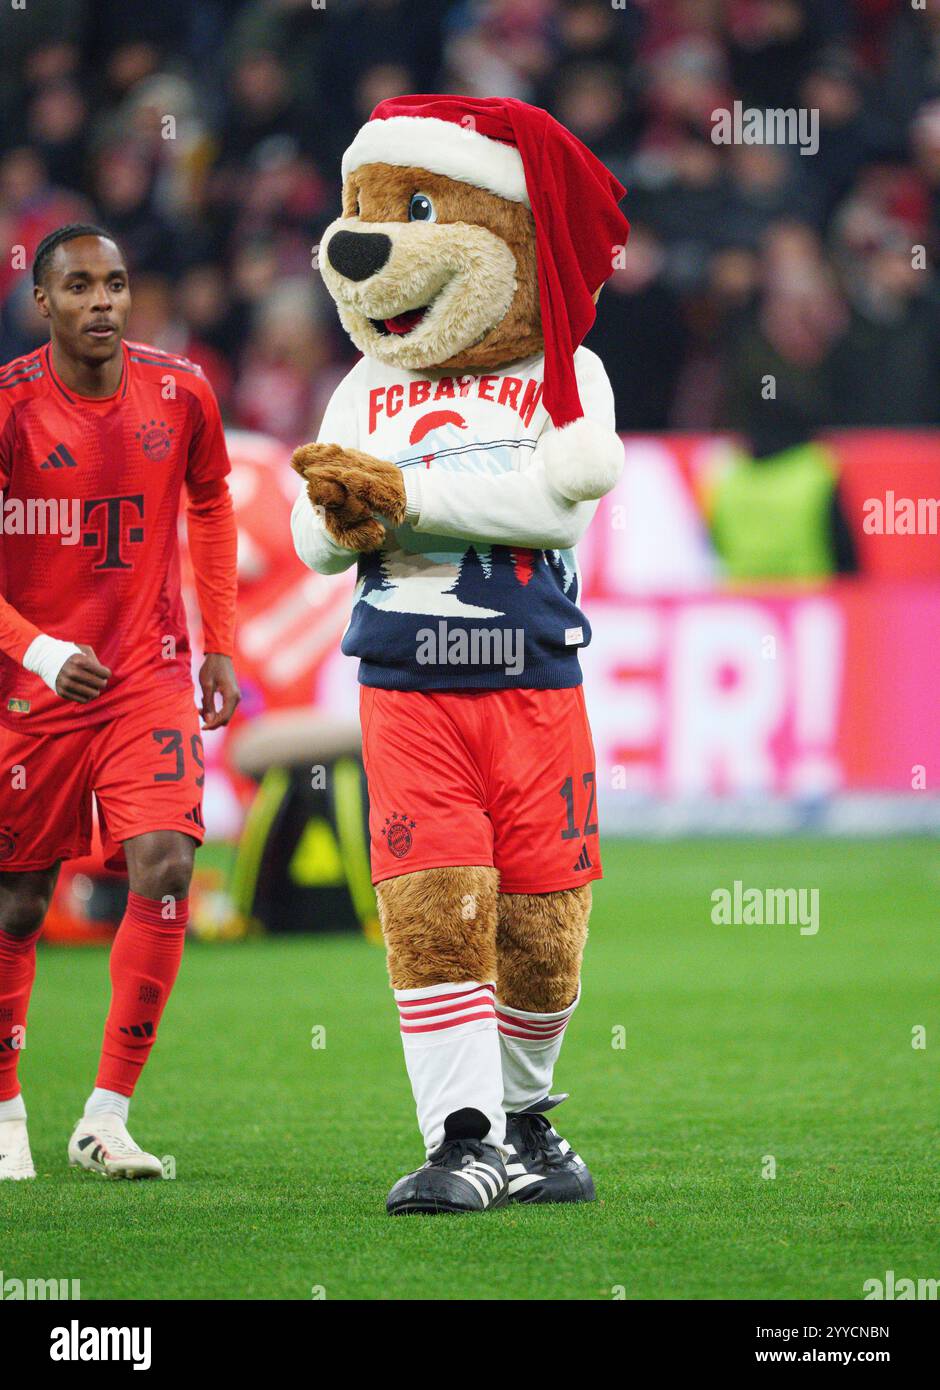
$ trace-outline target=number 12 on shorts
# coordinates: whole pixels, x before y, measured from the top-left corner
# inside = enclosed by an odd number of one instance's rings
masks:
[[[598,830],[598,822],[594,819],[596,786],[595,772],[592,770],[581,774],[581,783],[586,794],[587,804],[583,826],[580,830],[576,821],[574,779],[568,776],[559,790],[560,796],[564,799],[566,808],[566,827],[561,833],[561,839],[566,840],[594,835]]]

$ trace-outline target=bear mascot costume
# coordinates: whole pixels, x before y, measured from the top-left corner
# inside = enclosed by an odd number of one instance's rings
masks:
[[[590,1201],[595,1191],[588,1167],[546,1117],[565,1096],[552,1095],[553,1071],[578,998],[593,879],[600,877],[594,755],[577,657],[591,630],[578,605],[580,579],[573,549],[624,466],[611,388],[600,360],[580,344],[594,320],[596,298],[626,244],[629,225],[617,206],[625,191],[601,162],[548,113],[514,99],[413,95],[380,102],[343,157],[342,212],[320,241],[320,269],[347,333],[363,355],[336,389],[316,442],[296,450],[292,465],[305,481],[291,514],[295,550],[309,568],[329,576],[357,564],[358,580],[342,650],[358,658],[363,752],[369,790],[372,869],[405,1057],[428,1161],[394,1184],[386,1206],[391,1214],[483,1211],[509,1203]]]

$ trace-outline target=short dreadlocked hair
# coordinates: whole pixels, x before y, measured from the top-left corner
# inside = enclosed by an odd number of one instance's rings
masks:
[[[49,263],[57,248],[64,243],[78,237],[95,236],[109,240],[117,244],[112,234],[102,227],[88,223],[69,223],[51,232],[42,239],[36,251],[32,266],[33,286],[39,286],[43,281]]]

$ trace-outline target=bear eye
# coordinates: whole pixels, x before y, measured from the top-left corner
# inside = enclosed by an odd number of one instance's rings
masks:
[[[409,221],[435,222],[437,214],[430,197],[421,193],[415,193],[411,199],[409,207]]]

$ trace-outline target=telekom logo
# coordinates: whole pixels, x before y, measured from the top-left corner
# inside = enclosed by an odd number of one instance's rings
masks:
[[[86,499],[83,506],[83,526],[88,528],[90,522],[96,529],[84,529],[82,546],[99,548],[101,554],[97,563],[92,567],[96,570],[128,570],[134,567],[132,562],[124,558],[126,545],[143,543],[144,527],[133,523],[144,519],[144,499],[142,494],[135,495]]]

